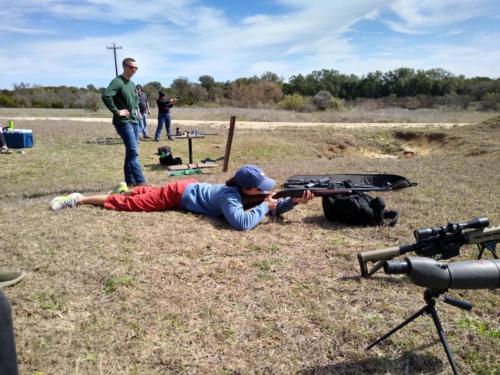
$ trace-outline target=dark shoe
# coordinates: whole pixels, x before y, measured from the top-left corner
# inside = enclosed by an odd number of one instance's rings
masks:
[[[24,272],[6,272],[2,271],[1,273],[0,271],[0,288],[1,288],[13,285],[17,283],[23,279],[25,275]]]
[[[145,136],[144,134],[143,139],[150,139],[150,137],[146,135]]]
[[[175,138],[171,137],[168,137],[169,140],[174,141],[175,141]]]

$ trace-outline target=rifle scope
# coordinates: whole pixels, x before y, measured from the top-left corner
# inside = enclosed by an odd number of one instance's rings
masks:
[[[386,261],[384,265],[384,271],[388,274],[407,274],[410,280],[416,285],[436,290],[459,289],[493,289],[500,288],[500,259],[490,260],[484,260],[466,261],[450,263],[441,263],[433,259],[422,257],[409,257],[402,261],[392,260]]]
[[[489,221],[488,217],[485,216],[481,217],[475,218],[463,223],[448,223],[447,226],[422,228],[414,230],[414,235],[417,240],[428,238],[433,236],[440,235],[460,233],[465,229],[478,229],[487,227],[489,225]]]

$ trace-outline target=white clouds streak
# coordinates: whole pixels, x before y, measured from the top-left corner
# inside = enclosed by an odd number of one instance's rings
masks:
[[[20,81],[45,84],[106,85],[114,69],[111,52],[104,47],[114,42],[124,47],[119,52],[120,59],[126,56],[134,56],[140,65],[137,80],[143,82],[158,80],[167,85],[173,78],[184,76],[196,80],[201,74],[209,74],[219,81],[272,71],[287,78],[291,75],[324,68],[359,74],[370,71],[391,69],[403,65],[419,68],[444,67],[455,65],[454,72],[469,73],[464,67],[470,61],[462,57],[446,59],[456,52],[453,45],[422,44],[422,58],[410,52],[416,48],[407,41],[380,46],[381,38],[402,36],[423,31],[430,33],[446,24],[453,28],[453,33],[461,33],[460,22],[483,15],[488,8],[484,0],[354,0],[348,3],[326,0],[275,0],[285,10],[279,14],[262,12],[238,19],[229,16],[225,10],[209,6],[201,0],[152,0],[139,2],[130,0],[18,0],[15,4],[0,0],[0,16],[6,20],[0,29],[0,37],[8,41],[8,32],[19,46],[14,55],[8,43],[0,43],[0,54],[8,54],[10,59],[0,59],[0,70],[12,72],[8,77],[0,77],[0,88]],[[377,32],[361,34],[368,41],[361,45],[360,32],[352,33],[352,28],[364,20],[378,25]],[[487,46],[480,43],[469,47],[476,53]],[[500,71],[492,64],[484,63],[484,70],[491,69],[490,73]],[[381,26],[383,22],[397,32],[388,33],[388,29]],[[499,48],[499,42],[494,41],[489,49]],[[71,20],[78,24],[78,32],[71,26]],[[87,34],[81,31],[84,26],[90,29]],[[30,37],[36,33],[36,40]],[[494,57],[489,53],[485,58]]]
[[[385,21],[393,30],[398,32],[420,34],[425,34],[431,32],[434,27],[444,27],[487,14],[488,8],[485,1],[479,0],[395,0],[389,8],[401,19],[396,21]]]

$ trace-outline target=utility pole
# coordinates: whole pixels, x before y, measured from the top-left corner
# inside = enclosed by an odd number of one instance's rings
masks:
[[[107,49],[113,49],[114,56],[115,70],[116,76],[118,76],[117,60],[116,51],[118,49],[122,49],[122,47],[120,46],[116,46],[114,42],[112,47],[107,47]]]

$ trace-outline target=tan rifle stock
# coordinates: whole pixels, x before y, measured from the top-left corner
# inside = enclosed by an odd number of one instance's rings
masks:
[[[410,245],[399,246],[383,249],[362,252],[357,254],[362,277],[368,277],[383,267],[384,262],[400,255],[402,255],[410,251],[415,251],[418,255],[418,249],[412,250],[412,249],[417,243]],[[466,230],[462,233],[456,235],[458,240],[458,236],[460,236],[462,241],[458,246],[465,244],[477,244],[479,249],[478,259],[480,259],[485,248],[491,251],[494,257],[498,259],[494,245],[487,248],[488,244],[497,244],[500,240],[500,226],[497,226],[478,229]],[[434,255],[439,256],[440,252],[437,247]],[[368,267],[368,263],[374,263],[371,268]],[[436,239],[436,248],[438,243],[438,239]]]

